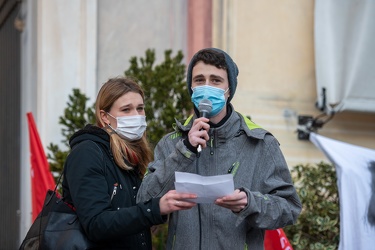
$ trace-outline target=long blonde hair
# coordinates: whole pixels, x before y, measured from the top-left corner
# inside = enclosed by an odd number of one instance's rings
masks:
[[[101,88],[97,96],[95,109],[97,125],[105,130],[109,135],[112,154],[117,165],[124,170],[133,170],[134,168],[138,168],[141,179],[146,171],[148,163],[152,160],[152,153],[145,132],[141,139],[136,141],[128,141],[123,139],[108,126],[102,119],[100,113],[101,110],[109,112],[112,106],[116,100],[128,92],[139,93],[144,101],[144,93],[140,86],[132,79],[123,77],[110,78]]]

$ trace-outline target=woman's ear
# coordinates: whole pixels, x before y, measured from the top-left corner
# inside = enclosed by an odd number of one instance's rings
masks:
[[[101,123],[103,127],[107,125],[110,125],[110,122],[108,118],[108,115],[105,111],[101,110],[100,109],[100,113]]]

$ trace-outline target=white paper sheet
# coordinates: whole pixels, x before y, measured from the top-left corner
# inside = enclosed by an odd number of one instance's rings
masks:
[[[191,199],[189,200],[198,203],[214,203],[215,199],[234,193],[234,188],[233,175],[229,174],[213,176],[203,176],[195,174],[188,173],[182,172],[175,172],[175,187],[177,192],[182,193],[192,193],[198,196],[196,199]]]

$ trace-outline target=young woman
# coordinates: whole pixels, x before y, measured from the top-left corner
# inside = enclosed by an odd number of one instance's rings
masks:
[[[167,192],[163,197],[153,198],[137,204],[136,199],[137,193],[148,164],[152,159],[152,153],[147,142],[145,132],[147,126],[144,107],[144,94],[140,86],[130,79],[119,77],[108,80],[101,88],[96,99],[96,125],[89,125],[74,134],[69,140],[71,151],[66,161],[64,172],[63,189],[63,194],[65,201],[72,204],[76,210],[80,222],[90,240],[97,243],[100,248],[107,249],[152,249],[150,227],[165,222],[168,214],[174,211],[188,209],[196,205],[195,203],[187,202],[176,202],[188,198],[195,198],[194,194],[178,194],[174,191]]]

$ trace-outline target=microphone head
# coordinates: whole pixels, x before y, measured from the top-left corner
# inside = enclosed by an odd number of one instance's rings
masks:
[[[211,101],[207,99],[202,99],[204,100],[201,100],[198,106],[198,110],[200,113],[200,115],[206,117],[212,110],[212,103]]]

